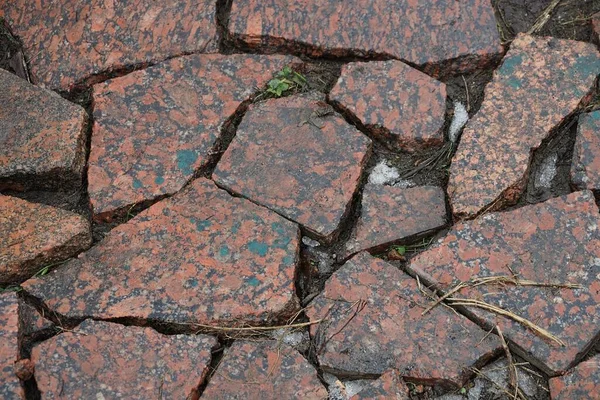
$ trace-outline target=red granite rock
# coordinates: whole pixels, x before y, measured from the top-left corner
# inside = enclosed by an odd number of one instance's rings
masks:
[[[371,141],[331,109],[324,101],[324,94],[310,93],[278,99],[274,99],[251,105],[238,128],[236,136],[218,164],[213,176],[217,184],[273,210],[305,227],[311,233],[325,241],[332,241],[338,235],[340,222],[344,219],[371,151]]]
[[[409,400],[409,391],[407,386],[406,386],[397,370],[390,370],[382,375],[380,378],[375,381],[369,386],[353,396],[352,396],[350,400],[386,400],[390,399],[403,400]]]
[[[549,384],[552,400],[597,400],[600,395],[600,356],[598,355],[578,365],[566,375],[550,379]]]
[[[51,335],[57,331],[56,326],[48,319],[43,316],[37,309],[20,298],[18,302],[19,327],[20,337],[26,341],[34,341],[39,340]]]
[[[358,119],[372,134],[383,142],[391,149],[412,151],[442,145],[444,138],[443,127],[445,118],[446,88],[444,84],[413,68],[399,61],[392,60],[379,62],[357,62],[344,65],[339,79],[330,94],[330,98]]]
[[[193,55],[179,58],[94,86],[94,125],[88,175],[90,199],[96,219],[110,219],[116,212],[126,210],[136,203],[147,202],[178,191],[193,177],[197,170],[206,165],[220,149],[221,133],[230,123],[230,119],[243,102],[251,98],[257,87],[263,87],[275,72],[297,59],[287,56],[234,55]]]
[[[356,56],[385,55],[430,68],[433,73],[446,74],[475,69],[484,65],[502,52],[493,9],[488,0],[473,0],[454,2],[421,3],[417,1],[390,2],[383,0],[352,0],[341,2],[325,2],[317,0],[239,0],[233,2],[228,28],[233,39],[247,47],[274,50],[295,50],[313,56],[329,55],[340,56]],[[440,64],[446,67],[442,72],[437,69]]]
[[[437,244],[412,260],[408,268],[426,282],[446,292],[459,283],[475,278],[516,275],[519,279],[548,284],[578,284],[582,288],[535,287],[510,284],[482,285],[464,289],[454,296],[480,300],[513,312],[545,329],[564,343],[564,345],[543,337],[513,320],[472,307],[465,310],[471,318],[483,326],[499,325],[505,337],[514,344],[513,351],[552,376],[563,373],[576,364],[593,345],[600,332],[600,216],[591,191],[583,191],[507,212],[487,214],[471,222],[458,224]]]
[[[492,211],[504,205],[516,202],[525,188],[532,152],[570,115],[589,100],[596,77],[600,72],[600,55],[595,47],[588,43],[519,34],[513,42],[500,68],[495,72],[491,83],[485,89],[485,99],[480,110],[464,129],[461,140],[451,166],[448,190],[454,214],[459,217],[471,217],[487,209]]]
[[[195,52],[216,52],[218,48],[215,0],[170,0],[158,2],[151,0],[116,1],[110,0],[60,0],[49,3],[45,1],[12,0],[4,3],[0,11],[0,16],[7,20],[12,30],[25,44],[25,53],[35,82],[50,89],[65,90],[99,81],[102,77],[115,71],[158,62],[170,57]]]
[[[326,320],[310,328],[315,341],[315,352],[324,371],[340,376],[356,377],[383,373],[392,368],[397,369],[402,377],[422,383],[456,387],[462,385],[471,373],[469,368],[481,366],[498,352],[498,341],[467,319],[441,306],[424,315],[421,314],[431,301],[419,289],[416,281],[395,267],[365,253],[360,253],[335,272],[325,285],[325,289],[307,308],[307,314],[311,321]]]
[[[600,111],[596,111],[588,114],[584,114],[579,117],[578,129],[577,134],[571,168],[571,180],[573,185],[579,190],[590,189],[596,191],[600,191]]]
[[[9,400],[16,399],[24,399],[24,393],[20,385],[19,380],[15,374],[14,365],[19,355],[18,330],[18,306],[16,294],[9,292],[4,293],[0,293],[0,391],[0,398]]]
[[[346,257],[364,250],[379,251],[397,243],[409,241],[420,235],[430,233],[446,225],[446,207],[444,190],[438,187],[427,186],[410,188],[399,188],[381,185],[367,184],[364,188],[360,215],[355,228],[345,247]]]
[[[54,262],[68,258],[88,248],[91,243],[91,231],[89,222],[82,216],[68,211],[40,204],[28,202],[18,198],[0,195],[0,254],[0,284],[17,283],[29,278],[45,266]]]
[[[35,346],[31,358],[35,365],[35,378],[42,398],[95,399],[132,398],[148,399],[152,398],[197,399],[199,387],[208,372],[211,358],[211,352],[217,345],[217,341],[213,337],[202,335],[163,335],[150,328],[127,326],[112,323],[86,320],[73,330],[64,332]]]
[[[0,145],[0,190],[9,189],[21,190],[30,189],[41,189],[62,190],[80,187],[82,183],[82,176],[85,163],[85,129],[87,122],[87,114],[84,109],[62,98],[55,93],[35,86],[20,78],[0,68]]]
[[[97,245],[82,255],[41,278],[27,281],[23,285],[24,290],[43,301],[50,310],[71,318],[129,318],[158,321],[166,323],[217,325],[260,324],[284,321],[298,310],[294,281],[299,251],[299,230],[297,226],[274,213],[243,199],[233,197],[202,177],[173,197],[156,204],[126,223],[115,228]]]
[[[316,370],[301,355],[288,345],[275,341],[252,342],[248,341],[236,341],[225,353],[216,372],[211,378],[210,382],[202,395],[202,399],[262,399],[266,400],[293,399],[311,399],[318,400],[327,398],[327,391],[318,379]]]

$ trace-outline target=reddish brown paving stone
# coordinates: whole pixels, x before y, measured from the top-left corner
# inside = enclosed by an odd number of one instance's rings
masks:
[[[29,278],[44,266],[70,257],[88,248],[92,241],[90,223],[83,217],[74,213],[53,207],[35,203],[31,203],[18,198],[0,195],[0,254],[0,283],[17,283]]]
[[[31,358],[35,365],[35,380],[43,398],[98,399],[129,398],[133,399],[168,398],[179,399],[198,398],[198,388],[208,373],[212,350],[217,346],[216,338],[204,335],[162,335],[150,328],[146,328],[86,320],[72,331],[66,331],[33,347]]]
[[[284,56],[235,55],[193,55],[176,59],[94,86],[94,125],[88,176],[90,197],[96,219],[110,219],[116,211],[127,209],[136,203],[149,201],[179,191],[194,175],[197,170],[207,164],[220,147],[220,134],[242,103],[251,98],[257,87],[263,87],[276,71],[280,70],[286,65],[301,60]]]
[[[234,39],[251,48],[290,49],[314,56],[324,55],[350,56],[386,55],[420,65],[428,65],[433,73],[446,74],[475,69],[486,64],[502,52],[493,9],[488,0],[473,0],[454,2],[421,3],[416,1],[391,2],[383,0],[352,0],[341,2],[324,2],[317,0],[268,0],[264,1],[248,0],[238,0],[233,2],[228,29]],[[444,72],[432,67],[446,63]]]
[[[578,128],[573,157],[571,171],[571,180],[574,186],[579,190],[590,189],[596,191],[600,191],[600,111],[596,111],[588,114],[584,114],[579,117]]]
[[[21,190],[34,188],[41,189],[64,190],[71,187],[76,188],[82,185],[82,178],[85,161],[85,129],[87,122],[87,114],[84,109],[62,98],[55,93],[35,86],[11,73],[0,69],[0,143],[0,190],[7,189]]]
[[[367,184],[364,188],[360,215],[350,239],[346,244],[346,257],[364,250],[379,251],[394,244],[416,238],[419,235],[424,235],[442,227],[446,224],[446,208],[444,191],[438,187],[428,186],[409,188],[399,188],[381,185]]]
[[[375,381],[369,386],[353,396],[352,396],[350,400],[386,400],[390,399],[403,400],[409,400],[409,389],[403,381],[398,371],[396,370],[390,370],[382,375],[380,378]]]
[[[114,1],[110,0],[60,0],[49,4],[45,1],[12,0],[3,4],[0,15],[8,21],[13,31],[24,43],[33,79],[36,83],[51,89],[71,91],[76,85],[94,83],[108,73],[129,67],[159,62],[169,57],[196,52],[216,52],[218,48],[215,2],[211,0],[170,0],[158,2],[151,0]]]
[[[324,371],[340,376],[361,376],[384,373],[391,368],[397,369],[403,377],[424,383],[455,387],[462,385],[470,374],[469,368],[480,366],[498,352],[498,341],[493,335],[489,335],[470,321],[442,307],[437,307],[427,314],[421,314],[431,301],[419,291],[416,281],[393,266],[364,253],[360,253],[335,272],[325,285],[325,289],[307,308],[307,314],[312,322],[326,317],[326,321],[311,327],[319,362]],[[366,303],[363,309],[358,308],[361,300]]]
[[[133,318],[137,320],[153,320],[168,323],[217,325],[256,324],[280,322],[295,314],[299,306],[295,291],[295,274],[298,258],[300,233],[298,227],[275,213],[242,199],[232,197],[204,178],[195,181],[183,191],[170,199],[159,202],[126,223],[115,228],[97,245],[74,260],[51,272],[42,278],[30,280],[23,284],[24,290],[43,301],[50,310],[71,318]]]
[[[597,400],[600,395],[600,356],[598,355],[578,365],[571,371],[563,376],[553,378],[549,380],[549,384],[552,400]]]
[[[24,393],[20,385],[19,380],[15,374],[14,364],[17,360],[19,353],[18,330],[18,309],[17,296],[13,293],[7,292],[5,293],[0,293],[0,387],[0,398],[8,400],[24,398]]]
[[[277,341],[252,342],[248,341],[236,341],[225,353],[216,371],[202,395],[202,399],[255,399],[276,400],[284,398],[289,399],[310,399],[319,400],[328,398],[327,391],[318,379],[316,369],[293,348]]]
[[[365,62],[350,63],[343,66],[341,75],[330,94],[330,98],[352,114],[377,137],[393,150],[403,150],[412,151],[441,145],[444,139],[443,131],[446,103],[446,85],[399,61],[392,60],[380,62]]]
[[[352,198],[357,188],[364,167],[371,152],[371,141],[343,119],[339,114],[334,113],[318,118],[311,117],[313,113],[328,109],[323,94],[310,93],[279,99],[274,99],[251,105],[238,128],[236,136],[218,164],[213,176],[217,184],[269,208],[302,225],[309,231],[325,241],[332,241],[338,233],[339,225],[345,216]]]
[[[549,283],[569,283],[582,285],[580,289],[547,288],[508,285],[504,286],[492,285],[463,289],[458,297],[482,300],[511,311],[547,330],[564,342],[563,346],[539,336],[516,322],[475,308],[468,309],[471,318],[483,325],[499,325],[505,337],[513,343],[515,352],[551,376],[565,372],[582,357],[600,335],[600,216],[591,191],[583,191],[507,212],[487,214],[471,222],[458,224],[437,245],[414,258],[408,268],[426,282],[446,291],[458,283],[475,277],[512,276],[513,272],[521,279]]]
[[[588,43],[519,34],[513,42],[501,66],[494,74],[493,80],[486,88],[484,101],[478,113],[466,126],[451,166],[448,190],[454,214],[460,217],[471,217],[485,209],[492,209],[517,201],[525,188],[531,155],[564,119],[590,99],[596,77],[600,72],[600,55],[595,47]]]

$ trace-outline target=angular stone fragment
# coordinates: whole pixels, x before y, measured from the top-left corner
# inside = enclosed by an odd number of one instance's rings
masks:
[[[312,321],[326,318],[320,324],[311,326],[319,362],[324,371],[334,373],[339,376],[355,376],[381,374],[392,368],[397,369],[401,376],[424,383],[455,387],[462,385],[471,373],[469,368],[480,366],[491,358],[498,350],[498,341],[493,335],[489,335],[470,321],[442,307],[436,307],[426,314],[421,315],[431,301],[419,289],[416,281],[396,268],[365,253],[360,253],[332,275],[325,285],[325,289],[307,308],[307,314]]]
[[[236,341],[225,353],[216,372],[211,378],[210,382],[202,395],[202,399],[255,399],[276,400],[284,398],[289,399],[311,399],[318,400],[327,398],[327,391],[318,379],[316,370],[297,352],[289,346],[277,341],[252,342],[248,341]]]
[[[346,244],[346,257],[364,250],[378,251],[397,243],[410,240],[443,227],[446,222],[446,208],[444,191],[440,187],[427,186],[403,189],[389,186],[367,184],[364,190],[360,215],[350,239]]]
[[[229,24],[229,33],[236,40],[251,48],[292,49],[313,56],[327,55],[350,56],[386,55],[426,67],[436,74],[448,74],[480,67],[502,52],[492,5],[486,0],[439,2],[397,1],[375,0],[371,1],[353,0],[341,2],[325,2],[317,0],[238,0],[233,2]],[[445,63],[443,72],[432,68]]]
[[[220,149],[221,133],[230,123],[230,119],[243,102],[251,98],[257,87],[263,87],[275,72],[292,62],[301,60],[285,56],[232,55],[193,55],[176,59],[94,86],[94,125],[88,175],[90,199],[96,219],[110,219],[115,212],[125,210],[136,203],[145,202],[179,191],[194,175],[198,169],[206,165]]]
[[[177,399],[198,398],[198,389],[209,370],[211,351],[218,345],[215,338],[203,335],[161,335],[153,329],[87,320],[72,331],[66,331],[33,347],[31,358],[35,365],[35,380],[43,398],[98,399],[131,398],[149,399],[168,398]]]
[[[217,166],[213,178],[218,184],[259,204],[263,205],[300,224],[324,241],[332,241],[338,233],[339,225],[346,214],[371,150],[371,141],[330,108],[322,94],[311,93],[278,99],[274,99],[251,105],[238,128],[236,136]]]
[[[596,111],[588,114],[584,114],[579,117],[578,128],[571,168],[571,180],[576,189],[580,190],[589,189],[596,191],[600,191],[600,111]]]
[[[85,163],[85,129],[87,122],[87,114],[84,109],[62,98],[55,93],[35,86],[20,78],[0,68],[0,145],[0,190],[9,189],[19,190],[38,189],[64,190],[70,188],[76,188],[82,185],[82,176]]]
[[[0,393],[0,398],[9,400],[25,398],[24,393],[20,385],[19,380],[15,374],[14,365],[19,355],[18,330],[18,306],[16,294],[9,292],[5,293],[0,293]]]
[[[179,194],[156,204],[126,223],[115,228],[97,245],[74,260],[51,272],[42,278],[30,280],[23,284],[23,289],[43,301],[50,310],[71,318],[127,318],[184,324],[224,325],[269,323],[287,319],[298,310],[298,301],[295,294],[295,272],[298,261],[300,233],[297,226],[274,213],[243,199],[233,198],[206,179],[201,178],[195,181]]]
[[[476,116],[467,124],[452,163],[448,190],[454,214],[460,217],[471,217],[486,209],[491,210],[518,200],[525,187],[532,153],[578,106],[588,101],[597,76],[600,72],[600,55],[594,46],[588,43],[519,34],[513,42],[501,66],[494,74],[493,80],[486,88],[485,100]]]
[[[596,356],[578,365],[566,375],[550,379],[549,383],[552,400],[597,400],[600,393],[600,355]]]
[[[471,222],[457,224],[448,235],[435,246],[414,258],[408,268],[426,282],[446,292],[457,284],[475,278],[516,275],[517,279],[549,284],[578,284],[580,288],[541,287],[509,284],[487,284],[463,289],[454,296],[480,300],[513,312],[545,329],[564,343],[564,345],[543,337],[511,319],[472,307],[466,310],[472,319],[485,326],[499,325],[505,337],[515,345],[512,350],[551,376],[563,373],[573,366],[593,345],[600,332],[600,216],[591,191],[583,191],[507,212],[487,214]]]
[[[32,276],[44,266],[70,257],[88,248],[92,242],[90,224],[84,217],[68,211],[36,203],[31,203],[18,198],[0,195],[0,261],[0,284],[18,283]]]
[[[382,375],[380,378],[375,381],[368,387],[362,390],[356,395],[352,396],[350,400],[386,400],[390,399],[401,400],[409,400],[409,392],[408,388],[401,378],[400,373],[396,370],[390,370]]]
[[[19,299],[18,313],[19,317],[19,330],[22,340],[28,341],[30,342],[42,339],[56,332],[57,328],[49,319],[44,318],[36,308],[26,303],[23,299]]]
[[[392,60],[379,62],[357,62],[344,65],[341,75],[330,94],[330,98],[352,114],[376,137],[380,138],[390,149],[413,151],[443,144],[444,135],[442,129],[444,124],[446,103],[446,85],[399,61]]]
[[[218,48],[215,0],[169,0],[158,2],[151,0],[114,1],[110,0],[58,0],[49,4],[45,1],[11,0],[3,4],[0,13],[9,23],[14,33],[25,43],[26,55],[34,81],[42,86],[57,90],[70,90],[79,85],[85,85],[99,81],[102,77],[114,71],[161,61],[167,58],[184,54],[203,52],[216,52]]]

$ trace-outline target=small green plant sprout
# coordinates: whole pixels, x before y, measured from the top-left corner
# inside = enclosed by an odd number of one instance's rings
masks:
[[[402,256],[404,256],[407,250],[406,246],[392,246],[392,249],[397,253]]]
[[[286,91],[302,89],[306,84],[306,78],[301,74],[295,71],[291,67],[287,66],[275,74],[274,78],[269,81],[267,85],[266,92],[274,97],[281,97]]]
[[[467,389],[464,387],[460,389],[459,393],[462,395],[466,395],[467,393]]]

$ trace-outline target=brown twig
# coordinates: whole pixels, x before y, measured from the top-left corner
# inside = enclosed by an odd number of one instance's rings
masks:
[[[519,390],[518,381],[517,370],[511,353],[507,343],[499,326],[496,324],[495,328],[500,338],[501,344],[505,353],[507,359],[508,371],[508,377],[509,387],[515,391],[511,397],[516,400],[517,399],[527,400],[520,389]]]
[[[539,15],[534,24],[531,28],[527,33],[531,35],[536,33],[540,31],[550,19],[551,15],[554,10],[562,0],[553,0],[545,10]]]

